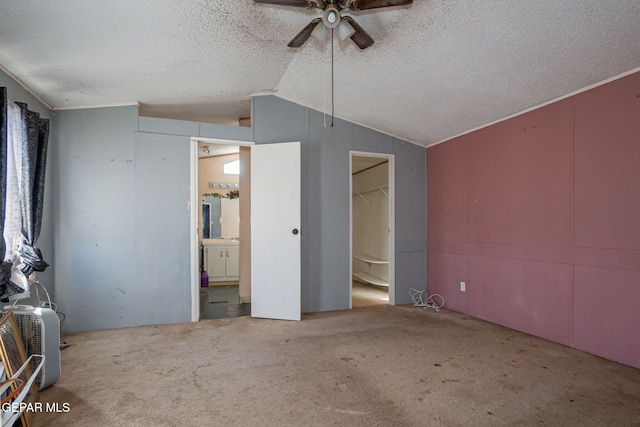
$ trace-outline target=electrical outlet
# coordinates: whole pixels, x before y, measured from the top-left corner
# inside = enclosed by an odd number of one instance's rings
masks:
[[[464,282],[460,282],[460,291],[465,292],[466,292],[466,283]]]

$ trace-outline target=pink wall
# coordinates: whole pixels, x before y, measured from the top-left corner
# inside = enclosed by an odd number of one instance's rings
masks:
[[[640,368],[640,72],[533,111],[432,147],[427,150],[428,215],[428,292],[442,294],[448,308]],[[460,292],[460,281],[466,281],[466,292]]]

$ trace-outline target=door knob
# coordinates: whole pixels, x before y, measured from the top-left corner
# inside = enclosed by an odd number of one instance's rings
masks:
[[[299,232],[300,231],[296,228],[295,228],[292,230],[292,234],[297,235]]]

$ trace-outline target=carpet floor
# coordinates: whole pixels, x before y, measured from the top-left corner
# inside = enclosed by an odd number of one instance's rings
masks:
[[[246,317],[177,324],[66,334],[63,338],[72,346],[62,351],[62,375],[57,384],[41,392],[41,401],[68,405],[68,413],[36,413],[35,426],[176,426],[180,425],[249,426],[514,426],[542,425],[565,426],[640,426],[640,370],[454,312],[404,306],[379,305],[344,311],[307,314],[299,323]]]

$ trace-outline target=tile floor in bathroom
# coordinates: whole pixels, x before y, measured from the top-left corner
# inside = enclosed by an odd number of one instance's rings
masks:
[[[228,284],[223,285],[218,285],[200,288],[200,319],[212,319],[231,318],[247,316],[251,315],[251,304],[240,304],[239,299],[238,284]]]

